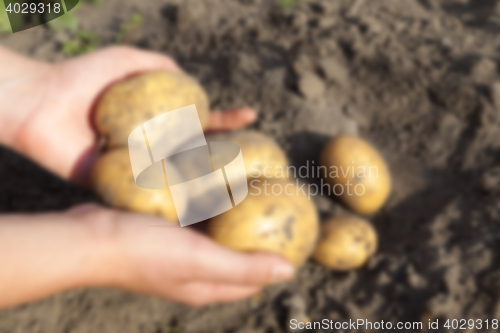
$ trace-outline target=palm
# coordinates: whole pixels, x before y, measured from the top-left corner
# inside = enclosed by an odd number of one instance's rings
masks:
[[[142,52],[126,48],[112,48],[55,65],[43,76],[37,78],[36,86],[45,88],[39,91],[45,94],[43,101],[30,115],[18,134],[21,139],[24,152],[48,169],[65,178],[84,183],[91,166],[97,155],[96,146],[97,138],[92,123],[91,113],[98,96],[111,84],[133,74],[150,70],[180,70],[174,61],[167,57],[155,54]],[[239,108],[226,113],[213,112],[209,124],[209,130],[214,131],[240,128],[253,121],[256,113],[250,108]]]

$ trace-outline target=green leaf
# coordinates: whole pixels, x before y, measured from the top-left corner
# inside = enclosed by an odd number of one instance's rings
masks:
[[[290,9],[296,5],[299,0],[277,0],[278,4],[282,10],[286,10]]]
[[[71,13],[67,13],[53,20],[48,22],[49,28],[55,31],[75,31],[78,29],[79,25],[78,19]]]
[[[65,55],[69,57],[78,55],[90,52],[94,50],[98,47],[99,40],[98,35],[92,32],[86,31],[80,31],[73,40],[67,41],[63,43],[63,51]]]
[[[137,29],[141,26],[143,18],[141,14],[139,13],[134,13],[131,18],[127,21],[121,24],[120,29],[123,31],[129,31]]]
[[[136,30],[138,30],[142,24],[143,20],[143,15],[137,12],[136,11],[131,18],[120,25],[120,30],[115,37],[115,43],[120,43],[124,38],[127,34],[129,32]]]

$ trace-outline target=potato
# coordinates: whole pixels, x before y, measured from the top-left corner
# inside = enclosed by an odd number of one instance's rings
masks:
[[[324,172],[324,167],[321,171],[325,176],[327,182],[332,186],[331,193],[339,196],[341,201],[351,209],[360,214],[371,214],[377,211],[385,202],[388,197],[391,190],[391,178],[389,170],[385,161],[375,148],[365,141],[357,137],[351,136],[340,136],[331,139],[327,144],[321,155],[320,162],[322,166],[326,167],[326,172]]]
[[[231,142],[237,144],[241,149],[248,178],[269,178],[273,177],[282,178],[287,178],[287,173],[288,161],[286,155],[276,142],[271,138],[259,132],[249,130],[237,132],[212,135],[208,135],[206,138],[208,142],[215,141]]]
[[[285,179],[274,178],[253,180],[249,189],[249,193],[246,199],[236,207],[222,214],[211,219],[207,227],[208,233],[217,243],[235,250],[247,252],[269,252],[281,255],[297,267],[301,266],[310,255],[314,248],[318,232],[318,219],[315,206],[305,195],[300,192],[294,184]]]
[[[207,96],[202,87],[191,77],[183,73],[167,71],[156,71],[142,74],[126,79],[111,86],[100,98],[95,109],[94,122],[98,133],[105,138],[107,148],[127,146],[129,134],[138,126],[159,115],[195,103],[203,129],[208,122],[209,104]]]
[[[313,255],[313,258],[320,263],[335,270],[344,271],[354,269],[359,267],[366,263],[369,258],[375,253],[377,246],[377,235],[370,223],[361,218],[344,216],[341,216],[330,219],[321,226],[320,236],[321,235]]]
[[[103,201],[111,206],[139,213],[146,213],[161,216],[168,220],[173,222],[178,221],[178,214],[184,214],[185,206],[181,208],[181,212],[177,212],[169,189],[147,189],[139,187],[135,182],[131,166],[128,149],[126,148],[112,150],[102,155],[94,165],[91,174],[91,185],[94,190],[103,200]],[[164,175],[160,175],[159,179],[153,181],[159,183],[165,183]]]

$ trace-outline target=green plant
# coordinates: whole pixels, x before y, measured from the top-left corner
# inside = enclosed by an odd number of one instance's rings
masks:
[[[99,37],[95,33],[88,31],[79,31],[76,35],[74,39],[63,43],[63,51],[65,55],[69,57],[78,55],[86,53],[95,50],[98,46]]]
[[[286,10],[290,9],[296,5],[299,1],[300,0],[277,0],[277,2],[279,6],[282,10]]]
[[[134,13],[131,18],[120,25],[120,29],[118,33],[115,38],[115,43],[119,43],[122,41],[126,34],[130,32],[139,29],[142,24],[143,19],[142,14],[138,13]]]
[[[79,23],[78,19],[71,13],[69,12],[53,20],[48,22],[48,24],[49,28],[55,31],[75,31],[79,28]]]

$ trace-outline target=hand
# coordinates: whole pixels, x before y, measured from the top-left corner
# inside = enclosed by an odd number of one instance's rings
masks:
[[[154,70],[182,71],[175,61],[166,56],[125,47],[113,47],[53,65],[27,60],[0,49],[0,57],[13,68],[0,75],[0,97],[4,97],[4,101],[0,103],[0,116],[3,112],[8,121],[4,122],[5,132],[4,137],[1,141],[33,159],[47,169],[64,178],[84,183],[97,155],[96,146],[97,137],[91,119],[91,113],[98,96],[109,86],[115,82],[137,73]],[[215,131],[237,129],[254,121],[256,116],[251,108],[239,108],[226,113],[216,112],[212,113],[208,130]]]
[[[267,284],[282,281],[293,277],[293,267],[280,257],[269,254],[244,254],[225,249],[193,230],[176,226],[152,227],[166,222],[160,218],[116,211],[93,205],[83,205],[63,213],[16,216],[5,216],[0,219],[0,292],[0,308],[19,304],[72,288],[88,286],[110,286],[148,294],[196,306],[217,302],[233,301],[251,295]]]
[[[113,286],[150,294],[194,305],[233,300],[248,296],[267,284],[291,278],[294,271],[292,266],[280,257],[268,254],[244,254],[225,249],[190,229],[177,227],[159,228],[150,225],[166,224],[159,218],[115,211],[94,206],[84,205],[63,213],[30,215],[8,215],[0,218],[0,308],[34,300],[66,289],[84,286]],[[97,97],[108,85],[132,74],[149,70],[180,70],[172,59],[159,55],[118,46],[55,65],[39,63],[19,56],[0,48],[0,63],[10,65],[0,72],[0,142],[25,154],[63,178],[83,180],[95,155],[96,136],[91,123],[91,111]],[[227,113],[214,112],[208,122],[211,131],[239,128],[255,120],[255,112],[247,107]]]
[[[127,213],[119,213],[93,206],[84,206],[76,209],[83,211],[82,218],[92,222],[98,216],[113,216],[117,232],[114,237],[116,248],[120,250],[123,261],[111,270],[118,268],[121,273],[114,282],[126,289],[157,296],[197,306],[215,302],[232,301],[249,296],[258,291],[265,285],[290,279],[294,272],[293,266],[278,256],[267,254],[244,254],[223,248],[202,235],[188,228],[184,228],[174,225],[167,225],[159,218]]]
[[[90,241],[97,244],[113,244],[109,251],[103,252],[112,254],[103,260],[98,260],[102,276],[96,281],[94,273],[90,272],[88,280],[95,284],[117,286],[133,291],[158,296],[196,306],[217,302],[232,301],[252,295],[268,284],[283,281],[292,278],[294,271],[294,267],[278,256],[267,254],[243,254],[226,249],[191,229],[167,224],[160,218],[136,214],[119,212],[92,205],[84,205],[71,210],[67,213],[89,227],[94,238]]]

